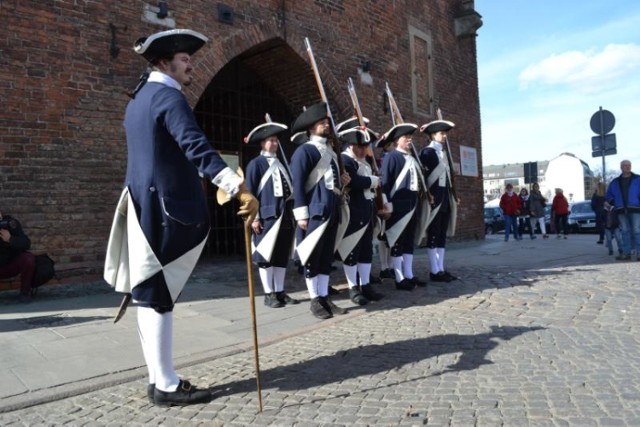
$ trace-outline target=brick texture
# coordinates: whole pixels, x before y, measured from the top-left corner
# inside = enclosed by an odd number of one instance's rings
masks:
[[[4,36],[0,40],[0,209],[19,218],[32,239],[35,250],[51,253],[62,280],[100,275],[112,218],[126,170],[126,149],[122,121],[128,91],[134,87],[146,64],[130,49],[136,38],[167,28],[143,20],[144,1],[34,0],[10,0],[0,2]],[[224,1],[235,12],[233,25],[218,22],[216,5],[204,0],[173,0],[168,3],[178,28],[192,28],[207,35],[211,40],[194,58],[196,65],[195,82],[185,92],[194,108],[218,72],[231,60],[239,60],[285,101],[292,116],[319,99],[302,40],[311,39],[337,123],[352,114],[346,87],[347,77],[354,78],[363,111],[371,121],[371,127],[382,132],[392,125],[385,111],[383,93],[385,80],[390,83],[405,120],[422,125],[435,117],[412,114],[409,25],[432,36],[434,102],[457,127],[450,135],[455,161],[459,161],[459,144],[476,148],[481,160],[480,126],[475,37],[456,39],[453,30],[454,15],[461,9],[461,0],[404,1],[374,0],[360,1],[322,0]],[[482,208],[482,171],[479,163],[479,177],[455,177],[463,202],[458,215],[458,239],[483,237]],[[356,70],[367,60],[371,65],[372,86],[361,85]],[[416,138],[418,145],[427,141],[422,134]]]

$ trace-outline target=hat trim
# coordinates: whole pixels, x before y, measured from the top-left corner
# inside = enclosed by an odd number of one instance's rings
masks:
[[[246,142],[250,141],[253,135],[260,130],[266,127],[271,126],[280,127],[281,129],[280,131],[275,134],[278,134],[288,129],[289,128],[285,125],[280,123],[274,122],[268,122],[260,125],[256,127],[249,133],[245,139],[245,143]]]

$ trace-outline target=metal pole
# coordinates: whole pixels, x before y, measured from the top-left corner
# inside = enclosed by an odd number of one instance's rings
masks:
[[[606,150],[605,143],[605,135],[603,131],[604,127],[603,110],[601,106],[599,107],[600,127],[601,133],[600,133],[602,144],[602,181],[606,188],[606,179],[605,158],[605,154]]]

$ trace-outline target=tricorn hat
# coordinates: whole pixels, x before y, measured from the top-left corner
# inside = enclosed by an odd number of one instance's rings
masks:
[[[420,131],[424,133],[429,134],[435,133],[441,131],[448,131],[456,126],[453,122],[442,120],[436,120],[431,122],[430,122],[421,126]]]
[[[338,136],[341,142],[352,145],[357,145],[364,146],[368,145],[371,141],[368,132],[364,131],[359,128],[351,128],[339,133]]]
[[[336,132],[340,133],[341,132],[345,130],[357,127],[361,127],[358,119],[356,116],[352,116],[352,117],[336,125]],[[363,117],[363,121],[366,127],[370,120],[365,117]]]
[[[292,126],[291,131],[295,133],[302,131],[308,131],[311,126],[316,123],[328,117],[328,113],[327,104],[324,102],[319,102],[321,103],[314,104],[309,107],[299,115]]]
[[[303,144],[309,140],[309,137],[306,131],[302,131],[297,133],[296,133],[290,138],[293,144],[298,146]]]
[[[267,122],[269,123],[264,123],[256,127],[244,138],[244,142],[248,144],[256,144],[270,137],[279,135],[289,128],[285,125],[280,123],[272,122]]]
[[[402,123],[394,126],[383,135],[378,142],[377,146],[381,147],[385,145],[389,142],[393,142],[402,136],[413,134],[417,130],[418,126],[414,124],[410,123]]]
[[[148,62],[152,63],[160,58],[171,56],[179,52],[184,52],[192,55],[202,47],[209,39],[202,34],[192,30],[186,29],[173,29],[156,33],[148,37],[139,38],[134,44],[134,51],[144,57]]]

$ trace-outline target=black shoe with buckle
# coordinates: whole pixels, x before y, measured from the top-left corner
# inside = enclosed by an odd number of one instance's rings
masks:
[[[401,282],[397,282],[396,281],[395,286],[397,290],[401,290],[412,291],[415,287],[416,285],[409,279],[405,278]]]
[[[453,275],[449,272],[445,270],[444,272],[445,276],[449,279],[449,281],[459,280],[457,279],[459,278]]]
[[[320,319],[328,319],[334,316],[333,315],[329,307],[324,305],[321,300],[321,297],[316,297],[311,300],[310,310],[314,316]]]
[[[147,389],[147,397],[150,403],[155,403],[154,396],[155,388],[155,384],[148,384]]]
[[[326,304],[331,312],[331,313],[341,315],[347,314],[347,310],[338,306],[333,303],[329,297],[324,297],[324,304]],[[321,303],[323,302],[323,298],[321,296]]]
[[[371,284],[369,284],[361,286],[361,290],[362,294],[366,298],[371,301],[378,301],[384,297],[384,295],[377,292],[375,290]]]
[[[273,293],[265,294],[264,301],[264,305],[271,308],[277,308],[284,307],[285,304],[278,299],[276,293],[272,292]]]
[[[299,304],[300,301],[291,297],[283,291],[279,291],[281,292],[276,292],[276,296],[278,300],[279,301],[284,304],[287,305],[295,304]]]
[[[162,391],[157,388],[154,389],[154,401],[157,406],[184,406],[194,404],[208,403],[212,398],[212,396],[209,390],[201,390],[196,387],[191,385],[187,380],[181,380],[175,392],[166,392]]]
[[[420,280],[416,277],[415,276],[412,278],[408,280],[412,281],[416,286],[421,287],[425,287],[427,286],[427,282]]]
[[[430,280],[434,282],[443,282],[447,283],[451,281],[444,271],[442,271],[435,274],[431,273],[430,274]]]
[[[360,286],[356,286],[352,288],[349,288],[349,296],[352,302],[356,304],[361,306],[365,305],[369,303],[369,300],[364,296],[360,290]]]
[[[328,290],[329,295],[337,295],[341,292],[331,286],[330,287],[329,285]]]

